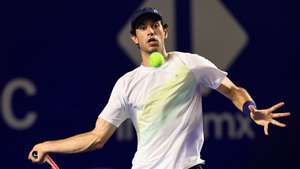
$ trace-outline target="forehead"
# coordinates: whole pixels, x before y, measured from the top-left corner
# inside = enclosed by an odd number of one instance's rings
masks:
[[[161,20],[158,16],[149,14],[145,14],[147,15],[144,15],[138,18],[135,23],[135,28],[139,27],[141,25],[150,24],[158,21],[162,21]]]
[[[159,20],[154,21],[156,20],[144,20],[146,21],[142,22],[138,25],[137,24],[137,28],[136,26],[137,30],[140,26],[144,26],[151,25],[158,23],[161,23],[161,21]]]

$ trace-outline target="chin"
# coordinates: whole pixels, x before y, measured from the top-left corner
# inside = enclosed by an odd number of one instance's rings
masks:
[[[148,49],[148,53],[159,52],[160,52],[160,49],[157,47],[152,47]]]

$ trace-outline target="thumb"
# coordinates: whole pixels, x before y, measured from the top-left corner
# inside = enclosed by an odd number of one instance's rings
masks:
[[[45,162],[45,158],[47,155],[47,154],[41,151],[33,150],[30,155],[32,156],[31,160],[33,161],[31,162],[38,163],[44,163]]]
[[[254,105],[249,105],[248,107],[251,113],[255,113],[256,111],[256,109]]]

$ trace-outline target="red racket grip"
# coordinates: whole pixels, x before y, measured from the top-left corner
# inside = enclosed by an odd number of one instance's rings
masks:
[[[59,169],[58,165],[57,165],[53,159],[48,155],[45,157],[45,162],[49,163],[47,164],[50,165],[51,169]],[[33,151],[32,154],[32,155],[34,158],[38,158],[38,155],[37,151]]]

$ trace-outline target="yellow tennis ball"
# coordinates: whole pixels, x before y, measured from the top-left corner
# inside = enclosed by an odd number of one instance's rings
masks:
[[[158,68],[159,67],[163,64],[164,64],[165,60],[164,56],[160,53],[158,52],[153,52],[149,57],[149,64],[154,67]]]

